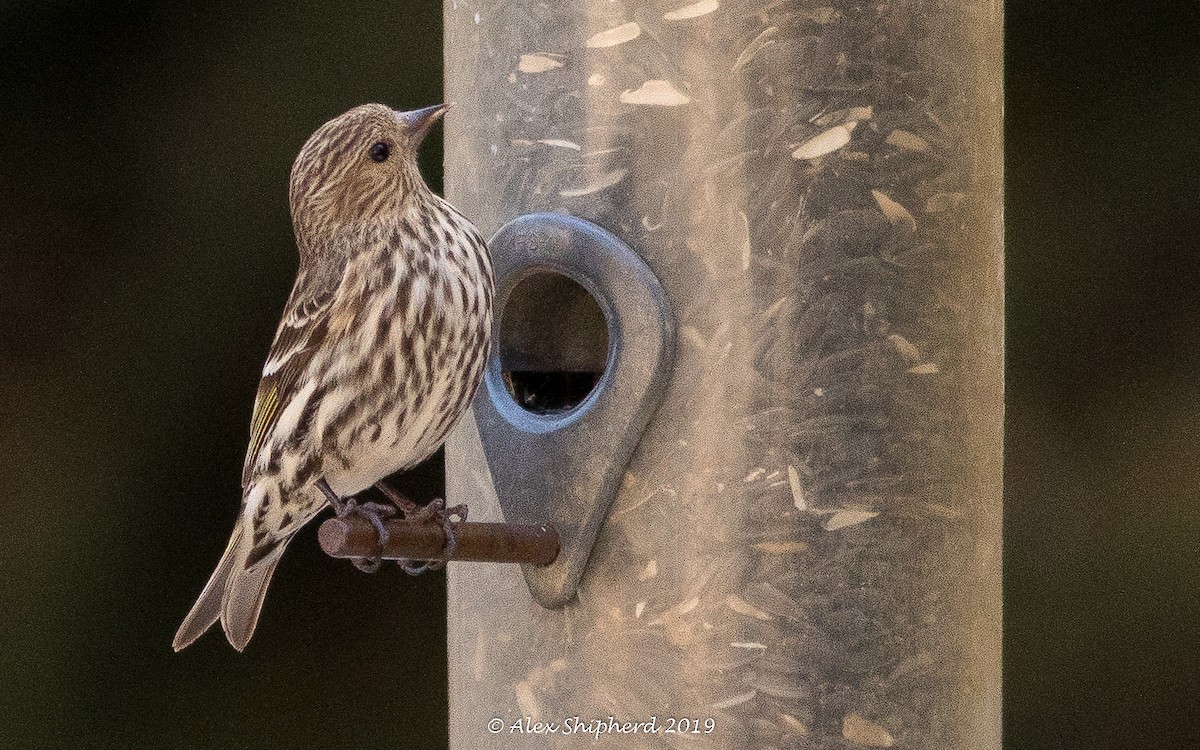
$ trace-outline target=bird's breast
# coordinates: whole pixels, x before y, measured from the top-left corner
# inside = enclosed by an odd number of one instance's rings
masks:
[[[363,298],[356,318],[359,324],[346,331],[341,359],[357,365],[343,365],[350,391],[342,394],[328,394],[329,414],[318,414],[318,428],[324,432],[323,445],[337,447],[325,460],[327,477],[336,492],[354,494],[395,472],[415,465],[436,451],[468,405],[480,382],[489,344],[491,324],[491,269],[480,263],[462,261],[449,252],[445,257],[415,260],[399,254],[380,262],[395,268]]]

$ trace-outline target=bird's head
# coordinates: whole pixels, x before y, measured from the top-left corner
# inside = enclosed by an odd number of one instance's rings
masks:
[[[370,220],[401,209],[406,200],[425,198],[429,193],[417,166],[418,149],[429,128],[443,115],[449,105],[438,105],[408,112],[395,111],[381,104],[367,104],[355,108],[323,124],[303,146],[292,168],[289,193],[291,210],[298,237],[316,235],[345,223]]]

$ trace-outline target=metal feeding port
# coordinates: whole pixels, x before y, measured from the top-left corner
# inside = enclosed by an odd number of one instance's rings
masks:
[[[604,313],[594,297],[571,277],[556,270],[546,269],[531,271],[515,284],[500,318],[498,341],[500,361],[505,387],[522,408],[537,414],[563,413],[575,408],[594,390],[606,368],[609,349],[608,328]]]
[[[570,602],[629,460],[665,390],[675,351],[674,323],[664,291],[646,263],[628,247],[595,224],[566,215],[545,213],[519,217],[500,229],[490,243],[496,264],[496,338],[474,414],[505,521],[520,524],[550,524],[560,536],[560,553],[551,565],[524,565],[525,578],[535,599],[547,608]]]

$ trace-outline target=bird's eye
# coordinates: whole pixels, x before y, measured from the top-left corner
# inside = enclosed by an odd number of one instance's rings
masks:
[[[383,162],[388,158],[390,151],[388,144],[384,142],[377,142],[370,147],[368,154],[371,159],[376,162]]]

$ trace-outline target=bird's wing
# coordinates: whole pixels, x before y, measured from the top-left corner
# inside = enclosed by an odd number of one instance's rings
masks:
[[[251,470],[266,439],[296,392],[299,378],[327,336],[331,309],[344,272],[345,262],[333,268],[325,267],[321,273],[311,269],[301,270],[297,277],[265,364],[257,392],[251,424],[251,437],[245,460],[242,478],[243,487],[249,482]]]

